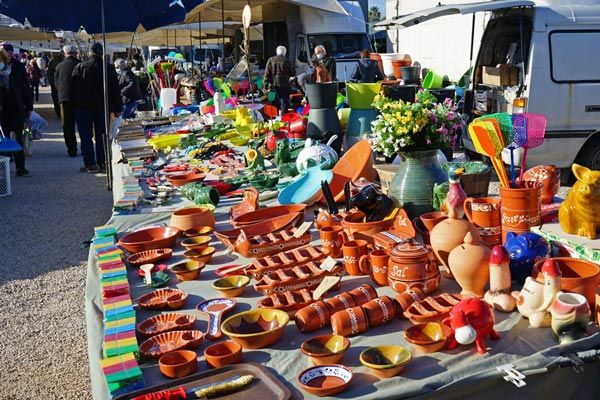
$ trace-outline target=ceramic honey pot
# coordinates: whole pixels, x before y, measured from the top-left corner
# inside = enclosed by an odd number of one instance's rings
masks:
[[[497,310],[504,312],[512,312],[516,306],[516,302],[510,293],[511,285],[511,277],[509,265],[509,256],[507,250],[501,246],[497,245],[492,248],[489,263],[489,279],[490,287],[484,296],[484,301]]]
[[[342,227],[340,226],[327,226],[320,229],[320,235],[321,243],[323,247],[332,258],[340,258],[342,254],[342,245],[347,239]]]
[[[448,259],[448,264],[455,279],[462,289],[461,295],[482,298],[485,292],[484,290],[489,278],[489,268],[490,250],[485,246],[474,241],[472,233],[468,232],[464,238],[464,243],[454,248],[450,253]]]
[[[363,275],[363,272],[360,270],[359,263],[360,258],[365,255],[368,255],[369,248],[369,244],[364,240],[352,240],[344,243],[342,247],[342,251],[344,258],[344,264],[346,271],[349,275],[354,276]]]
[[[585,336],[590,318],[591,314],[589,304],[584,296],[574,293],[559,292],[550,309],[551,317],[551,327],[553,332],[561,344],[569,343],[580,338]]]
[[[359,260],[359,267],[362,272],[369,275],[376,284],[380,286],[388,286],[388,264],[390,256],[383,250],[379,249],[373,251],[368,255],[361,256]]]
[[[435,290],[439,285],[441,277],[435,258],[430,248],[424,246],[412,239],[409,239],[395,246],[390,253],[390,258],[388,264],[388,281],[390,286],[397,292],[401,294],[410,289],[417,288],[421,290],[425,293],[429,293]]]

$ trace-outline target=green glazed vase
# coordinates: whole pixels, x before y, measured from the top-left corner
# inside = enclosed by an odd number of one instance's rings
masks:
[[[437,150],[428,150],[399,153],[405,159],[400,164],[397,172],[394,176],[391,182],[388,194],[396,203],[398,206],[402,206],[407,213],[411,220],[423,214],[434,210],[433,205],[433,189],[435,184],[440,184],[447,181],[447,175],[437,161]]]

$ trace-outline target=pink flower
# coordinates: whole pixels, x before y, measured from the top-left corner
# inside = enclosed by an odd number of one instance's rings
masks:
[[[447,97],[444,101],[444,105],[447,107],[451,107],[453,103],[452,99],[448,98]]]
[[[437,132],[441,134],[442,135],[447,135],[448,133],[448,131],[445,125],[442,125],[441,127],[437,129]]]
[[[432,143],[431,139],[427,139],[426,142],[428,145],[431,145]]]
[[[457,115],[453,112],[451,111],[447,113],[446,114],[446,118],[450,121],[454,120],[456,116]]]

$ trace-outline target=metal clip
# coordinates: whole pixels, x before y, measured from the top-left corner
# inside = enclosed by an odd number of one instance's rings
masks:
[[[498,367],[497,366],[497,370],[505,372],[507,375],[502,377],[503,379],[514,384],[516,386],[520,388],[526,385],[525,379],[525,375],[518,371],[513,364],[506,364]]]
[[[578,374],[582,374],[584,371],[583,364],[584,366],[584,361],[575,354],[573,353],[569,353],[565,355],[569,358],[570,362],[571,360],[573,370]]]

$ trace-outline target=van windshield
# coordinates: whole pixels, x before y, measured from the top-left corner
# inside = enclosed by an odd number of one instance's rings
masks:
[[[318,45],[323,45],[329,55],[333,56],[336,59],[347,59],[360,58],[360,51],[364,49],[372,49],[366,34],[323,34],[321,35],[309,35],[308,39],[311,53],[314,53],[314,48]]]

